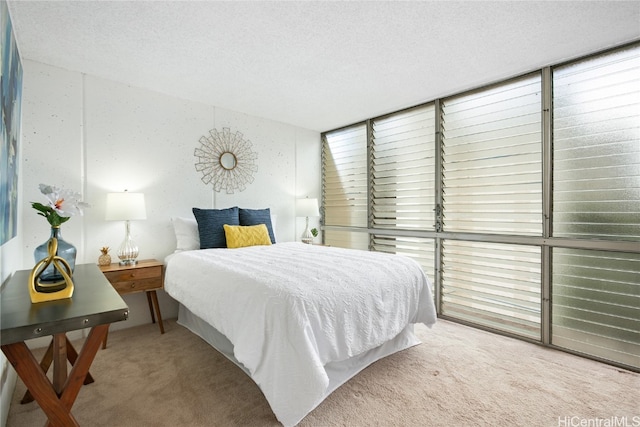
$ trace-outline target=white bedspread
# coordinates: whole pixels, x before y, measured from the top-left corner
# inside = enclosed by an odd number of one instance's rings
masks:
[[[212,249],[181,252],[167,258],[164,289],[174,298],[226,336],[233,343],[235,356],[244,366],[261,389],[279,421],[286,426],[295,425],[324,399],[329,382],[324,366],[330,362],[342,361],[370,350],[395,337],[411,323],[423,323],[429,326],[437,321],[430,283],[417,263],[410,258],[388,254],[309,245],[293,242],[236,249]]]

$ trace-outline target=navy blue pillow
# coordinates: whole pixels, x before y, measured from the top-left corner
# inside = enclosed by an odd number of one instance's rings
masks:
[[[239,208],[239,220],[241,226],[249,226],[254,225],[265,224],[267,228],[272,245],[276,243],[275,235],[273,231],[271,220],[270,208],[262,209],[247,209]]]
[[[238,207],[223,209],[206,209],[192,208],[193,213],[197,222],[200,240],[200,249],[217,248],[227,248],[226,239],[223,224],[234,225],[240,225],[239,218],[239,211]]]

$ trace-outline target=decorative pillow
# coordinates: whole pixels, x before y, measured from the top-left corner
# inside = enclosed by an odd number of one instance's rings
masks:
[[[275,235],[274,233],[271,219],[270,208],[262,209],[249,209],[239,208],[239,220],[241,226],[249,226],[263,224],[267,227],[268,233],[272,244],[276,243]]]
[[[200,245],[200,249],[219,248],[227,248],[225,233],[223,226],[224,224],[235,225],[239,225],[239,220],[238,207],[223,209],[205,209],[193,208],[192,210],[198,225]]]
[[[260,245],[271,245],[271,242],[267,227],[263,224],[248,226],[233,226],[225,224],[224,229],[226,237],[226,243],[228,248],[237,248]]]
[[[200,249],[200,241],[197,222],[194,218],[177,217],[172,219],[172,222],[176,238],[176,248],[175,252]]]

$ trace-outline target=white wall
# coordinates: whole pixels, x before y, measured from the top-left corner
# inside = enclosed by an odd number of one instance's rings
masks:
[[[140,249],[140,259],[155,258],[162,260],[175,249],[175,239],[170,219],[176,216],[192,216],[191,207],[222,208],[236,205],[249,208],[270,208],[277,217],[276,233],[279,241],[299,240],[305,224],[295,217],[295,198],[305,196],[320,197],[320,133],[216,107],[180,99],[31,61],[24,61],[23,100],[18,237],[0,247],[2,280],[16,270],[33,268],[33,250],[49,237],[49,224],[30,207],[30,202],[44,200],[37,187],[42,182],[82,192],[84,200],[92,205],[82,217],[74,217],[62,226],[63,237],[78,248],[77,263],[96,263],[102,246],[113,247],[112,259],[124,236],[124,223],[104,221],[106,193],[127,190],[145,193],[148,220],[132,222],[132,235]],[[242,192],[232,194],[216,193],[201,181],[201,174],[195,170],[194,149],[200,146],[199,139],[211,129],[224,127],[241,132],[253,145],[253,151],[258,153],[256,179]],[[111,325],[113,330],[150,322],[148,307],[144,294],[123,296],[130,308],[130,320]],[[169,318],[177,316],[177,305],[165,292],[158,292],[163,316]],[[2,399],[14,389],[7,381],[2,390]],[[30,342],[31,346],[45,346],[46,342]]]
[[[296,240],[304,225],[295,219],[295,197],[308,195],[320,197],[320,138],[319,133],[194,102],[179,99],[30,61],[24,61],[23,170],[21,203],[25,205],[20,229],[23,237],[21,269],[33,266],[33,249],[48,238],[50,225],[27,204],[42,199],[37,186],[41,183],[54,184],[83,192],[85,201],[92,204],[83,217],[74,217],[62,226],[63,237],[78,247],[78,263],[96,263],[101,246],[109,246],[116,251],[124,236],[124,223],[104,221],[106,192],[125,190],[143,192],[147,203],[147,220],[132,222],[132,235],[140,249],[140,259],[151,258],[163,259],[175,249],[175,240],[170,220],[174,216],[192,216],[191,207],[222,208],[236,205],[251,208],[269,207],[277,217],[277,236],[280,241]],[[201,174],[195,170],[194,149],[199,146],[199,139],[211,129],[224,127],[242,132],[258,155],[256,178],[243,192],[231,194],[215,192],[201,181]],[[149,321],[148,308],[143,294],[124,297],[132,306],[129,322],[112,325],[115,329]],[[175,317],[177,306],[163,292],[160,296],[164,317]]]

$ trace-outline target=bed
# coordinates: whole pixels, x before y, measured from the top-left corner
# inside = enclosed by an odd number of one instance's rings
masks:
[[[260,388],[278,420],[285,426],[294,426],[336,389],[374,361],[420,343],[413,333],[413,324],[420,323],[430,326],[437,321],[430,282],[415,261],[404,256],[304,244],[295,241],[275,244],[226,249],[181,250],[166,258],[165,291],[180,304],[178,322],[202,338],[245,371]]]

